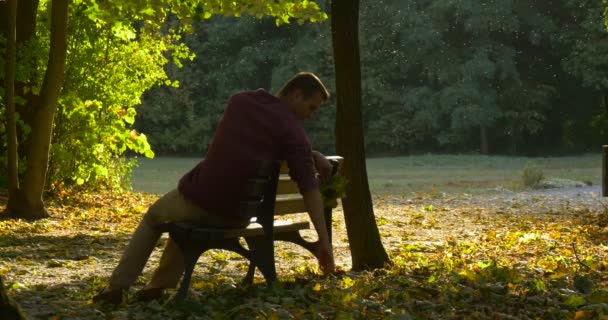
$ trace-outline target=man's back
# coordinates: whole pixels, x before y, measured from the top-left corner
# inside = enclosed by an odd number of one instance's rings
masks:
[[[210,213],[234,218],[238,208],[238,201],[243,190],[244,182],[252,173],[253,160],[266,159],[288,160],[292,177],[299,184],[301,191],[316,187],[310,144],[299,120],[281,100],[263,90],[240,92],[229,100],[222,119],[219,123],[205,159],[189,172],[180,180],[179,189],[182,194]]]

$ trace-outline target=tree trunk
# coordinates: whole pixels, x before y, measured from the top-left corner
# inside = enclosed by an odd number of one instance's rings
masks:
[[[336,152],[345,158],[343,172],[348,181],[346,191],[348,196],[342,201],[351,253],[353,270],[371,269],[384,267],[390,261],[381,241],[378,229],[376,224],[366,170],[361,103],[361,77],[358,32],[359,0],[331,0],[331,24],[335,69],[337,105],[336,120]]]
[[[36,33],[36,18],[39,2],[38,0],[18,0],[17,14],[16,37],[17,50],[33,39]],[[36,97],[31,90],[26,90],[26,88],[31,88],[32,84],[31,81],[19,82],[15,83],[15,95],[25,98],[26,102],[24,105],[16,105],[16,111],[25,122],[29,125],[31,125],[32,114],[37,101]],[[25,144],[22,140],[19,149],[19,153],[25,154]],[[17,136],[22,136],[20,132]],[[21,128],[17,128],[18,132]]]
[[[0,319],[5,320],[22,320],[26,319],[23,313],[20,309],[18,305],[7,296],[6,290],[3,284],[2,278],[0,276]],[[9,0],[16,2],[18,0]]]
[[[487,129],[483,124],[480,128],[480,140],[481,154],[487,155],[489,152],[489,148],[487,134]]]
[[[15,197],[19,187],[18,171],[17,137],[16,126],[15,103],[14,95],[15,95],[14,81],[16,57],[16,26],[17,0],[7,0],[8,12],[8,25],[5,34],[7,40],[6,55],[5,90],[6,99],[5,101],[6,107],[6,114],[7,142],[8,148],[7,155],[8,189],[9,197]]]
[[[26,148],[26,156],[27,160],[26,171],[23,182],[23,187],[15,198],[10,198],[7,208],[10,216],[29,219],[38,219],[48,216],[42,198],[48,166],[54,114],[58,104],[58,98],[62,87],[67,49],[68,0],[53,0],[51,6],[51,25],[49,58],[45,75],[40,94],[38,107],[34,112],[30,125],[32,129]]]

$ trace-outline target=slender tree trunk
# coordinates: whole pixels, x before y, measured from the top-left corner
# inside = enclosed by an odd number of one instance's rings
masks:
[[[16,28],[17,0],[7,0],[8,11],[8,25],[5,33],[7,41],[6,56],[5,91],[6,99],[6,123],[8,143],[7,160],[7,168],[9,184],[8,187],[9,197],[15,197],[19,188],[18,169],[17,138],[16,126],[14,77],[15,73],[16,53]]]
[[[39,0],[18,0],[16,34],[17,50],[34,38],[36,31],[36,16],[39,4]],[[25,99],[26,103],[22,105],[16,105],[16,111],[25,122],[29,125],[31,125],[32,114],[37,101],[36,97],[31,90],[25,90],[33,85],[29,81],[24,82],[15,82],[15,94]],[[25,144],[22,140],[19,149],[19,154],[25,154]],[[17,128],[18,132],[21,128]],[[20,132],[18,135],[21,136]]]
[[[380,268],[384,267],[390,261],[381,241],[374,214],[372,201],[367,176],[365,158],[361,103],[361,77],[358,32],[359,0],[331,0],[331,24],[336,80],[337,102],[336,125],[336,152],[345,158],[343,172],[348,180],[346,191],[348,196],[342,201],[351,253],[353,270]]]
[[[10,198],[7,208],[11,216],[29,219],[36,219],[48,216],[42,198],[47,172],[54,114],[58,104],[58,99],[63,82],[67,47],[68,0],[53,0],[51,6],[51,25],[49,58],[45,75],[40,94],[38,107],[31,118],[30,123],[32,130],[26,148],[27,165],[22,188],[14,198]]]
[[[486,127],[482,125],[480,128],[480,140],[481,154],[483,154],[485,155],[489,153],[489,147],[487,135],[487,129]]]

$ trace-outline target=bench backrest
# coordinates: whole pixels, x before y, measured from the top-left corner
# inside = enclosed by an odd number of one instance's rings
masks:
[[[275,211],[275,215],[281,215],[304,212],[307,211],[303,200],[296,183],[292,180],[290,178],[288,174],[289,170],[286,162],[282,160],[276,196]],[[333,166],[333,170],[332,175],[337,174],[338,171],[343,159],[338,156],[328,156],[326,157]]]
[[[257,221],[261,223],[263,217],[271,217],[265,219],[272,219],[274,215],[283,215],[303,212],[307,212],[304,202],[297,185],[288,175],[288,168],[285,161],[280,162],[274,161],[258,161],[256,164],[256,175],[249,180],[245,197],[241,203],[240,213],[248,218],[256,217]],[[334,167],[333,174],[337,174],[343,158],[337,156],[326,157]],[[270,209],[274,207],[274,212]]]

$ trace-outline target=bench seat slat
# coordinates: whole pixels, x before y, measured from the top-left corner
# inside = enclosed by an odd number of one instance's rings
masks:
[[[301,196],[297,195],[292,195],[284,197],[277,197],[275,205],[275,215],[283,215],[295,213],[307,212],[304,202]]]
[[[339,168],[342,168],[342,164],[344,160],[343,157],[337,156],[325,156],[325,158],[331,161],[337,161],[339,164]],[[280,173],[283,174],[287,174],[289,171],[287,163],[287,161],[281,161]]]
[[[286,196],[277,197],[275,205],[275,215],[283,215],[295,213],[307,212],[306,207],[302,198],[300,195],[290,195]],[[255,201],[242,201],[240,205],[240,212],[249,216],[253,217],[261,204],[261,202]]]
[[[288,194],[299,194],[299,189],[297,185],[289,176],[285,175],[284,175],[279,178],[279,180],[277,190],[277,195]]]
[[[191,230],[190,232],[191,236],[195,238],[199,235],[215,234],[218,237],[229,238],[242,237],[263,236],[264,232],[262,226],[257,223],[252,223],[245,228],[224,229],[210,228],[204,228],[194,227],[190,224],[177,224],[182,228]],[[275,220],[273,229],[275,234],[294,231],[310,229],[310,223],[306,221],[296,222],[289,221]]]
[[[296,222],[288,221],[275,220],[273,228],[275,234],[293,231],[305,230],[310,228],[310,223],[306,221],[300,221]],[[265,234],[261,225],[257,223],[253,223],[248,226],[244,229],[238,229],[227,231],[224,236],[228,238],[235,237],[240,237],[261,236]]]

